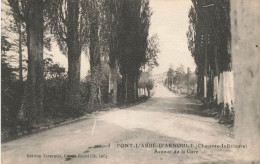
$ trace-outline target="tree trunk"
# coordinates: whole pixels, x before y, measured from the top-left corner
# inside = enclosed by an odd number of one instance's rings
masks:
[[[204,75],[203,78],[203,89],[204,93],[203,91],[203,97],[206,98],[207,98],[207,76]]]
[[[214,83],[213,81],[214,88],[213,92],[214,100],[217,100],[218,96],[218,76],[214,76]]]
[[[228,119],[230,119],[229,117],[232,117],[234,114],[233,108],[234,106],[234,84],[233,75],[233,71],[224,71],[223,74],[223,96],[224,108],[224,112],[223,110],[224,117],[228,117]]]
[[[90,87],[91,85],[90,91],[90,95],[89,102],[88,107],[89,105],[89,110],[92,111],[94,110],[97,104],[99,104],[98,91],[99,88],[101,83],[101,59],[99,37],[100,30],[99,19],[99,15],[96,2],[94,0],[90,2],[92,3],[91,9],[92,13],[90,17],[90,43],[89,49],[90,55],[90,64],[91,74]]]
[[[100,101],[99,100],[98,94],[100,85],[100,79],[101,79],[100,75],[101,69],[101,65],[97,64],[99,63],[96,63],[96,61],[94,66],[91,66],[91,71],[90,90],[89,105],[88,103],[89,109],[90,111],[94,111],[96,106],[98,105]]]
[[[77,45],[72,44],[68,44],[68,80],[67,84],[66,101],[66,109],[68,112],[77,113],[81,110],[80,94],[79,90],[80,80],[80,58],[81,54],[78,48],[76,47]]]
[[[125,79],[125,100],[123,101],[127,102],[128,100],[128,76],[126,72]]]
[[[112,87],[113,90],[113,94],[112,99],[113,104],[116,104],[117,102],[117,86],[118,70],[118,62],[116,58],[115,61],[115,65],[112,67],[110,67],[111,80],[112,86],[110,89],[109,93],[110,92]]]
[[[43,117],[43,59],[43,0],[28,0],[28,17],[26,21],[27,42],[28,54],[28,69],[26,85],[25,87],[24,98],[22,102],[21,109],[19,112],[18,117],[22,122],[25,121],[31,125]]]
[[[224,40],[226,42],[225,47],[223,47],[225,50],[224,56],[225,62],[223,66],[221,71],[222,75],[222,77],[220,77],[220,86],[221,84],[220,90],[220,94],[222,94],[223,95],[219,95],[220,99],[219,103],[223,103],[221,105],[221,116],[220,121],[231,122],[234,120],[234,107],[233,109],[234,103],[234,82],[233,77],[232,66],[231,61],[232,63],[231,56],[231,36],[230,31],[228,32],[227,30]],[[222,79],[222,83],[221,81]]]
[[[201,97],[201,76],[199,74],[197,84],[197,96],[200,97]]]
[[[203,80],[204,92],[203,97],[206,98],[207,98],[207,67],[208,69],[207,63],[207,59],[208,61],[207,56],[207,43],[205,46],[205,51],[204,66],[204,75]],[[207,42],[207,37],[206,39],[206,44]]]
[[[102,103],[102,96],[101,87],[99,85],[98,90],[98,102],[100,106]]]
[[[19,39],[18,43],[19,45],[18,49],[19,55],[19,78],[20,82],[23,82],[23,73],[22,58],[23,60],[22,53],[22,34],[21,27],[22,29],[21,22],[20,20],[18,24],[19,28],[18,26]]]
[[[217,46],[214,46],[214,61],[215,67],[214,82],[214,90],[213,92],[214,100],[217,100],[218,96],[218,81],[219,71],[217,57],[217,53],[218,51]]]
[[[117,74],[116,72],[116,76],[113,82],[113,104],[117,104]]]
[[[133,100],[136,101],[137,100],[136,87],[137,89],[136,83],[136,79],[137,79],[135,75],[133,85],[133,91],[132,89],[133,95]]]
[[[67,84],[66,101],[66,108],[68,112],[78,114],[76,113],[80,112],[81,106],[79,89],[80,81],[80,62],[81,50],[79,41],[78,30],[78,24],[79,6],[78,1],[68,1],[68,34],[67,38],[68,56],[68,80]]]
[[[200,97],[203,97],[204,95],[204,77],[202,72],[200,75]]]
[[[139,98],[138,87],[139,89],[138,84],[138,80],[139,82],[138,77],[135,82],[136,84],[136,92],[135,90],[136,94],[136,98],[138,99]]]
[[[210,75],[208,81],[208,82],[207,86],[208,84],[207,93],[208,91],[207,96],[210,101],[214,100],[214,93],[213,95],[214,91],[214,77],[213,70],[210,70]]]
[[[218,85],[218,91],[217,96],[218,94],[217,103],[219,104],[224,102],[223,97],[223,73],[220,73]]]
[[[234,103],[234,86],[233,71],[225,71],[222,73],[220,73],[220,77],[218,85],[218,91],[217,96],[218,94],[217,102],[218,104],[222,104],[221,111],[221,119],[225,119],[230,120],[234,115],[234,109],[233,111]]]

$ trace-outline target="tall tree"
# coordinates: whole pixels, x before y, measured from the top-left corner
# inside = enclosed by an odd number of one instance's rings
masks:
[[[202,20],[201,18],[202,14],[199,14],[201,6],[202,6],[200,2],[199,4],[200,1],[198,1],[198,4],[195,0],[191,2],[193,2],[193,6],[190,8],[189,13],[189,24],[190,22],[189,28],[187,33],[188,43],[188,47],[194,59],[195,63],[197,67],[196,69],[196,73],[198,77],[197,86],[197,95],[202,98],[204,89],[203,84],[203,67],[204,67],[203,63],[203,59],[204,51],[202,51],[203,43],[203,31]]]
[[[102,1],[100,0],[89,0],[89,13],[90,13],[88,18],[90,23],[90,42],[89,47],[90,63],[91,75],[90,86],[91,84],[90,92],[89,105],[89,110],[92,111],[94,110],[96,105],[100,103],[99,98],[100,100],[100,94],[101,70],[101,32],[102,28],[101,17],[101,11],[100,9],[102,5]]]
[[[66,96],[66,109],[68,112],[77,113],[81,110],[80,95],[79,91],[80,77],[80,72],[81,52],[83,48],[87,45],[89,32],[88,24],[87,19],[85,19],[87,12],[87,1],[75,0],[59,0],[51,1],[52,0],[48,1],[48,11],[48,17],[52,31],[56,38],[60,48],[68,58],[68,76]]]
[[[157,34],[155,34],[150,37],[149,37],[148,41],[148,45],[146,51],[146,59],[144,67],[144,71],[145,71],[145,67],[148,66],[148,72],[152,71],[154,68],[159,66],[157,59],[158,59],[158,54],[160,53],[159,46],[159,39]]]
[[[109,88],[109,92],[112,92],[112,101],[115,105],[117,102],[117,93],[118,77],[118,73],[119,65],[118,67],[119,53],[119,45],[118,41],[119,41],[118,37],[119,33],[119,21],[122,11],[122,1],[114,0],[105,1],[105,3],[106,15],[108,27],[108,32],[107,30],[109,37],[108,36],[109,44],[109,59],[110,73],[109,86],[112,86],[110,87]]]
[[[233,84],[233,76],[231,64],[231,50],[230,15],[230,0],[212,1],[203,1],[193,0],[193,7],[191,8],[189,13],[190,23],[189,31],[187,33],[189,49],[194,57],[197,66],[198,82],[198,88],[201,96],[202,85],[204,92],[204,97],[206,96],[208,100],[217,99],[217,103],[221,105],[221,121],[223,117],[224,119],[229,120],[232,118],[234,113],[233,108],[234,99]],[[209,80],[206,80],[202,83],[203,78]],[[204,50],[200,51],[202,47]]]
[[[27,121],[31,124],[36,121],[43,116],[43,67],[42,63],[43,59],[43,22],[44,24],[43,17],[43,9],[44,5],[43,0],[25,0],[20,2],[23,7],[24,14],[21,18],[25,20],[27,37],[28,59],[28,68],[27,79],[25,88],[24,97],[21,108],[19,112],[19,118],[23,121]]]
[[[15,40],[16,43],[17,41],[17,51],[19,55],[18,61],[19,63],[19,79],[22,83],[23,79],[23,56],[22,51],[23,53],[23,48],[22,48],[26,41],[25,37],[26,34],[24,28],[25,24],[24,13],[24,9],[27,7],[21,5],[21,1],[16,0],[12,1],[13,0],[8,0],[8,4],[11,8],[11,12],[10,13],[6,12],[7,14],[11,14],[12,15],[14,20],[14,25],[10,24],[7,31],[12,32],[10,31],[17,33],[18,35],[18,40]]]
[[[175,72],[172,66],[173,65],[171,65],[167,72],[167,83],[169,88],[171,84],[171,88],[172,86],[175,81],[174,76],[174,72]]]
[[[122,85],[124,89],[122,89],[123,96],[125,101],[135,101],[138,96],[138,81],[141,72],[140,68],[145,64],[146,58],[146,51],[148,44],[148,35],[150,23],[150,19],[151,13],[149,5],[149,1],[145,0],[140,1],[136,0],[129,1],[125,0],[122,3],[122,13],[119,22],[120,31],[119,38],[119,45],[120,49],[119,64],[120,72],[122,76]]]
[[[221,118],[228,121],[233,120],[234,112],[234,86],[233,75],[232,66],[231,45],[231,36],[230,15],[230,1],[228,0],[223,0],[215,3],[216,7],[215,10],[217,10],[216,13],[216,19],[220,38],[219,39],[219,51],[217,61],[218,59],[218,68],[220,75],[218,91],[218,104],[223,104],[221,110]]]

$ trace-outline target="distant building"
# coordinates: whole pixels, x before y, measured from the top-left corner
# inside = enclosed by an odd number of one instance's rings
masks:
[[[157,83],[164,83],[164,82],[167,78],[167,72],[165,72],[163,73],[157,74],[152,76],[152,79]]]

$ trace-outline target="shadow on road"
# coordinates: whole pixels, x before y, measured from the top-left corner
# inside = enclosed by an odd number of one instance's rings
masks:
[[[144,104],[140,104],[136,110],[150,111],[165,112],[173,113],[186,114],[196,115],[205,117],[209,117],[203,113],[202,103],[199,102],[199,101],[192,98],[186,98],[183,94],[182,96],[176,97],[158,97],[152,98],[147,102]],[[146,107],[149,106],[149,108]]]

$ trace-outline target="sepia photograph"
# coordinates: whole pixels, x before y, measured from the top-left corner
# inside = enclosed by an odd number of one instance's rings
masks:
[[[209,164],[260,164],[260,4],[260,0],[1,0],[1,164],[8,164]]]

